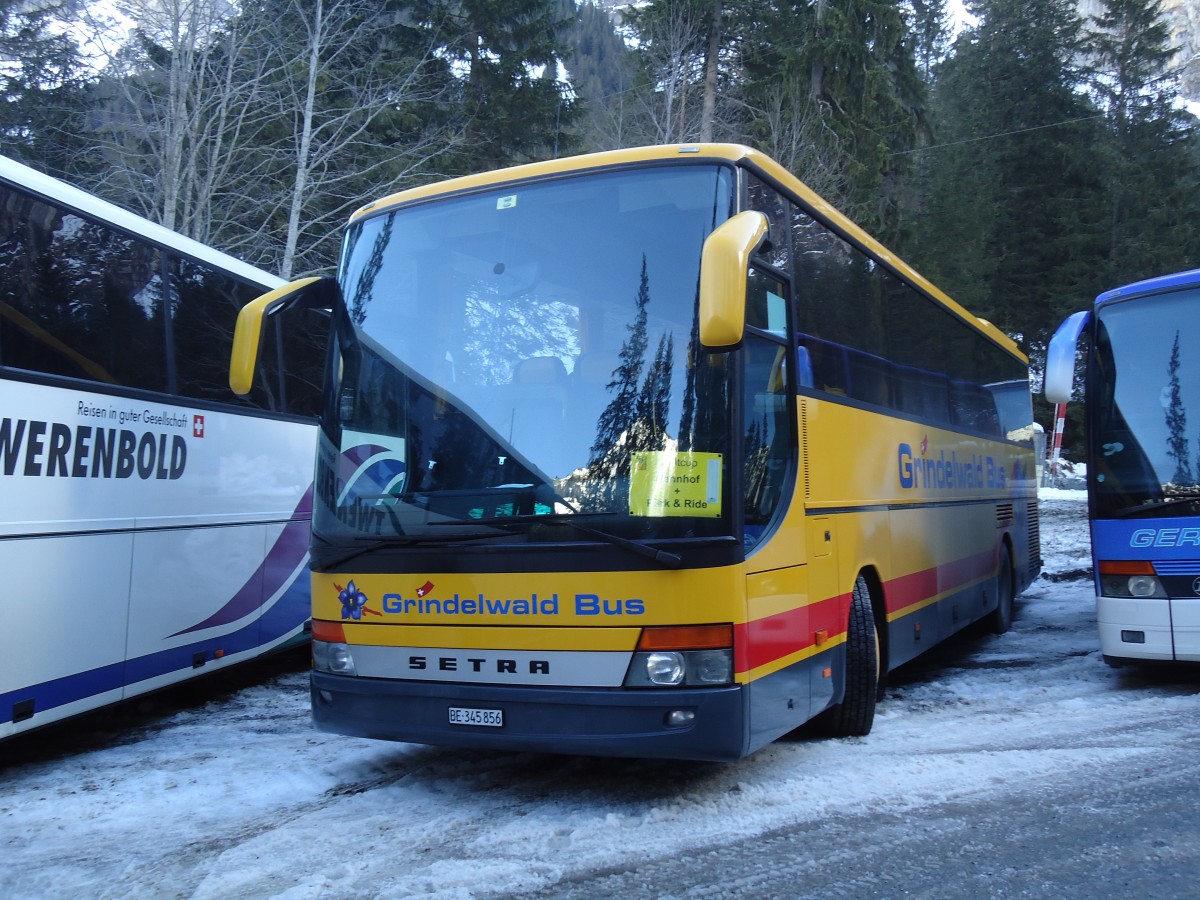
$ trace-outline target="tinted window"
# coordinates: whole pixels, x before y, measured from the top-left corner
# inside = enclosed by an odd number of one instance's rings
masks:
[[[780,193],[751,174],[748,178],[749,208],[761,212],[766,216],[769,226],[767,237],[759,253],[759,257],[781,271],[788,271],[790,267],[790,250],[787,232],[790,204]]]
[[[996,435],[1008,435],[1030,425],[1032,415],[1025,367],[949,310],[914,289],[798,208],[792,211],[792,237],[796,284],[795,315],[801,352],[800,385],[917,416],[937,424]],[[1012,402],[1020,394],[1023,403]]]
[[[325,356],[328,344],[329,322],[327,313],[310,310],[297,310],[275,318],[274,323],[279,356],[284,361],[281,373],[283,381],[282,392],[286,409],[293,414],[315,417],[321,408],[322,399]]]
[[[178,392],[185,396],[212,401],[229,401],[228,371],[232,342],[232,326],[241,307],[261,293],[261,289],[252,287],[189,260],[178,260],[176,272],[176,299],[173,305],[172,326],[177,352]],[[278,357],[269,329],[260,358],[254,392],[250,399],[256,406],[277,411],[283,409],[279,391]]]
[[[188,397],[311,416],[318,410],[326,323],[290,320],[286,336],[275,321],[268,324],[255,391],[248,401],[237,401],[228,388],[228,370],[234,325],[240,308],[265,290],[101,223],[0,184],[0,366]]]
[[[166,388],[166,364],[163,336],[163,277],[161,253],[128,236],[6,189],[0,189],[0,365],[160,391]]]
[[[742,435],[744,499],[744,546],[748,550],[762,538],[773,515],[779,508],[788,485],[787,472],[795,442],[789,416],[787,346],[782,338],[786,333],[786,285],[757,269],[751,269],[748,285],[748,329],[744,345],[743,410]]]

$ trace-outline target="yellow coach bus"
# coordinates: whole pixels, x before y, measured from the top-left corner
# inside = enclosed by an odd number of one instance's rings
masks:
[[[443,745],[610,755],[726,760],[742,757],[819,715],[832,735],[867,734],[886,673],[978,619],[1007,629],[1014,601],[1040,570],[1028,362],[1004,334],[965,311],[772,160],[744,146],[696,145],[622,150],[480,174],[396,194],[359,209],[349,223],[336,279],[309,279],[269,293],[242,310],[230,373],[236,393],[249,387],[264,317],[296,307],[330,310],[330,342],[312,521],[313,717],[319,729],[351,735]]]

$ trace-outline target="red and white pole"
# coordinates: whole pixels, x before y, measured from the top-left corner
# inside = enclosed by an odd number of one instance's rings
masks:
[[[1055,404],[1055,418],[1049,465],[1051,477],[1055,479],[1058,475],[1058,464],[1061,457],[1061,449],[1066,413],[1066,404]]]

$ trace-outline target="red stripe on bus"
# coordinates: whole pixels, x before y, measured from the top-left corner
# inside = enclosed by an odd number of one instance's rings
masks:
[[[849,594],[824,599],[817,602],[735,626],[735,666],[738,671],[745,671],[774,662],[788,655],[811,647],[815,642],[815,632],[823,629],[830,638],[845,632],[846,623],[840,613],[848,602]]]
[[[842,611],[849,606],[850,594],[843,594],[735,626],[735,665],[737,671],[744,672],[773,663],[789,655],[813,646],[817,631],[826,631],[826,640],[843,635],[847,625]],[[890,580],[884,588],[888,614],[896,612],[940,594],[949,593],[963,586],[993,573],[996,560],[995,551],[988,551]]]
[[[889,615],[938,595],[951,592],[979,579],[990,576],[995,571],[996,555],[993,549],[979,554],[950,562],[888,581],[885,586],[886,608]]]

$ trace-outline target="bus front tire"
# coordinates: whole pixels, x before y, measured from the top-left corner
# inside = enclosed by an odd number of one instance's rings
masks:
[[[998,635],[1006,633],[1011,627],[1013,620],[1015,599],[1013,585],[1011,554],[1006,544],[1002,544],[996,581],[997,607],[988,615],[987,624],[991,632]]]
[[[822,713],[823,731],[834,737],[864,736],[870,733],[881,681],[879,639],[871,603],[870,589],[864,576],[860,574],[855,583],[850,608],[846,644],[846,664],[845,689],[842,701]]]

